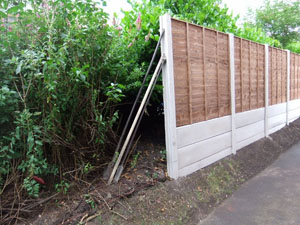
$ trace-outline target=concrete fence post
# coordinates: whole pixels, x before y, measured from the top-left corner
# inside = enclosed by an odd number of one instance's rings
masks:
[[[169,177],[176,179],[178,178],[178,151],[177,146],[176,123],[176,119],[175,96],[174,73],[173,68],[173,55],[172,40],[171,19],[170,15],[166,14],[160,17],[160,33],[162,33],[164,29],[164,36],[162,37],[161,48],[161,54],[164,54],[166,58],[166,63],[162,66],[163,82],[163,90],[164,106],[165,128],[166,143],[167,157],[167,169]]]
[[[234,36],[233,34],[229,34],[229,44],[230,62],[230,81],[231,99],[231,129],[232,127],[231,134],[231,140],[232,150],[232,154],[236,154],[236,141],[235,132],[236,134],[235,116],[236,112],[235,107],[236,107],[235,100],[235,76],[234,51]]]
[[[286,91],[287,89],[286,107],[286,125],[289,125],[289,109],[290,93],[290,52],[291,51],[287,50],[287,86]]]
[[[269,135],[269,118],[268,114],[269,100],[269,47],[266,43],[265,45],[265,118],[264,116],[265,122],[264,126],[265,130],[265,137],[268,137]]]

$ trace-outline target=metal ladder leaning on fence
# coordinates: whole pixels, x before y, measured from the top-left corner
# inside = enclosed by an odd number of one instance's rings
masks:
[[[165,59],[164,55],[161,56],[159,61],[156,67],[153,75],[147,88],[136,114],[125,139],[123,144],[123,140],[128,129],[129,124],[133,116],[134,111],[135,111],[147,79],[159,48],[162,38],[164,34],[163,30],[157,44],[149,66],[145,75],[141,86],[138,93],[131,110],[120,138],[112,160],[106,169],[103,174],[103,178],[108,181],[109,186],[113,181],[118,182],[123,171],[126,163],[130,155],[132,144],[141,121],[153,91],[158,78],[161,72]],[[121,144],[122,147],[120,151]]]

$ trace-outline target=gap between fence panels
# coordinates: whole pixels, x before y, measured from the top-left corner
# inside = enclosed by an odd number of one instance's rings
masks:
[[[128,148],[128,144],[133,141],[132,140],[140,122],[145,110],[148,103],[153,90],[158,77],[161,71],[162,64],[163,64],[165,60],[164,56],[162,56],[159,61],[157,66],[151,79],[147,89],[140,105],[132,123],[129,130],[125,140],[119,153],[115,163],[110,174],[108,181],[108,185],[112,183],[112,182],[115,177],[115,181],[116,183],[119,179],[123,170],[125,165],[120,164],[122,159],[124,155],[128,155],[130,148]],[[127,162],[126,157],[123,162]]]

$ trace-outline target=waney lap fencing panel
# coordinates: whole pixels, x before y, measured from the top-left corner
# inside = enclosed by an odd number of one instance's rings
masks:
[[[160,20],[161,31],[164,35],[162,41],[162,53],[166,59],[163,72],[165,121],[168,173],[170,177],[175,178],[187,175],[217,161],[258,140],[280,129],[300,116],[300,56],[288,51],[260,44],[218,31],[171,18],[165,14]]]

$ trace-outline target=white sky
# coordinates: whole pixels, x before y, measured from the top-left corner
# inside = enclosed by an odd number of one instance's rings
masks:
[[[222,0],[222,2],[226,4],[231,11],[232,11],[234,15],[240,15],[240,19],[245,19],[243,18],[247,15],[248,9],[249,8],[256,9],[263,5],[264,0]]]
[[[246,17],[248,7],[253,8],[257,8],[263,4],[263,0],[222,0],[228,7],[233,13],[235,15],[240,14],[240,17],[242,20],[245,15]],[[112,16],[115,11],[118,15],[119,14],[121,8],[125,10],[130,10],[130,6],[127,2],[126,0],[107,0],[107,7],[105,7],[105,11],[109,13]]]
[[[113,17],[113,13],[115,13],[120,14],[120,16],[117,17],[120,18],[121,18],[121,14],[120,13],[120,9],[126,10],[130,10],[131,8],[131,7],[127,2],[126,0],[107,0],[107,6],[103,8],[108,13],[109,13],[111,18]]]

